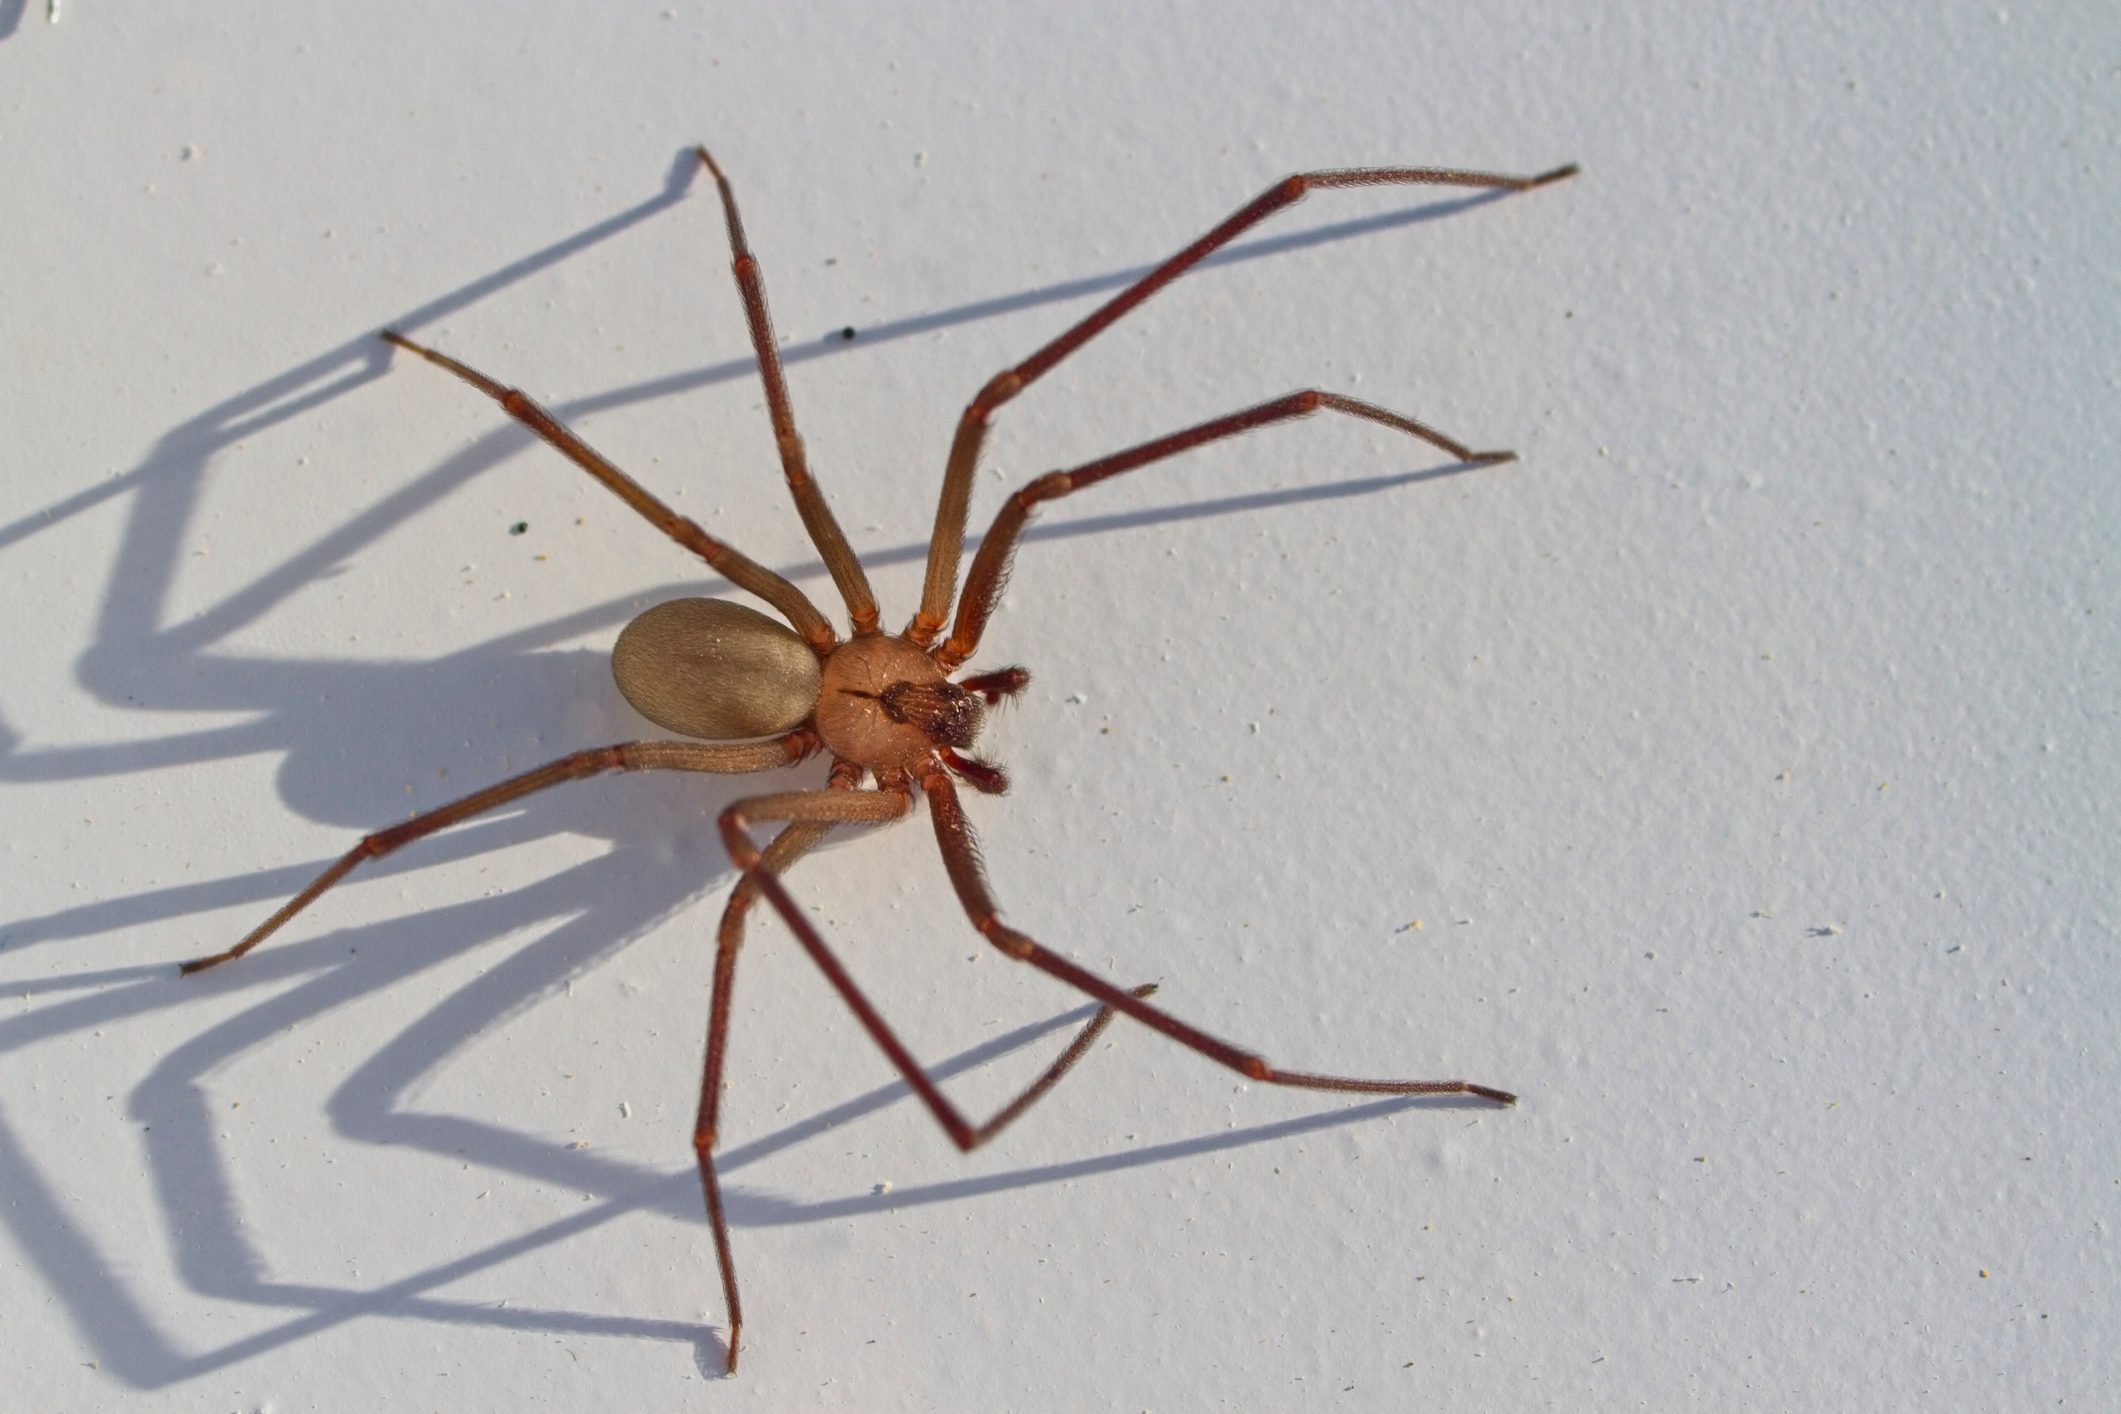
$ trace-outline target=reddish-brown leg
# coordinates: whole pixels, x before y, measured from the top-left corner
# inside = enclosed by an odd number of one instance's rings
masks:
[[[196,972],[238,958],[261,943],[361,863],[386,856],[406,844],[552,786],[611,771],[663,770],[735,774],[775,769],[800,760],[816,749],[816,739],[804,730],[776,739],[728,745],[664,741],[640,741],[577,752],[371,835],[362,840],[231,949],[182,964],[182,973]]]
[[[949,455],[927,565],[921,607],[905,633],[914,643],[926,647],[943,628],[954,589],[976,462],[991,414],[1077,349],[1242,232],[1319,188],[1413,184],[1525,191],[1575,174],[1573,163],[1536,176],[1524,177],[1445,169],[1395,168],[1336,170],[1297,174],[1283,179],[1023,361],[993,378],[964,409]]]
[[[794,584],[710,535],[688,518],[682,517],[586,443],[520,390],[509,388],[457,360],[386,329],[380,337],[443,368],[494,399],[507,412],[599,481],[675,542],[697,555],[733,584],[769,602],[821,655],[837,644],[837,637],[822,614]]]
[[[740,944],[745,913],[761,893],[767,898],[959,1148],[970,1151],[992,1139],[1048,1093],[1086,1055],[1116,1015],[1111,1005],[1102,1006],[1062,1053],[1016,1097],[977,1127],[966,1122],[880,1017],[782,886],[779,875],[836,823],[896,819],[911,805],[903,780],[832,803],[834,791],[848,791],[861,775],[846,762],[834,771],[833,790],[761,797],[731,805],[721,817],[722,833],[732,860],[742,872],[722,920],[708,1052],[695,1142],[730,1319],[726,1373],[735,1373],[739,1351],[742,1312],[712,1149],[718,1137],[719,1100],[736,951]],[[748,835],[749,823],[793,819],[761,852]],[[1155,993],[1155,984],[1145,984],[1126,994],[1137,999]]]
[[[720,921],[706,1054],[694,1139],[697,1162],[716,1249],[718,1265],[729,1322],[726,1373],[735,1373],[742,1325],[742,1313],[730,1239],[713,1154],[717,1141],[722,1077],[725,1064],[737,954],[741,946],[745,919],[758,895],[752,879],[740,875]],[[829,832],[829,823],[789,824],[770,842],[762,855],[768,867],[785,870]]]
[[[951,881],[976,929],[1004,954],[1053,975],[1108,1006],[1124,1012],[1161,1033],[1258,1082],[1312,1090],[1403,1095],[1469,1094],[1504,1105],[1516,1103],[1513,1094],[1460,1080],[1438,1081],[1368,1080],[1285,1070],[1271,1066],[1261,1057],[1209,1035],[1040,946],[1024,934],[1003,923],[985,881],[975,839],[948,774],[931,767],[920,774],[938,840]]]
[[[1104,1005],[1060,1057],[1022,1093],[981,1124],[972,1124],[949,1100],[880,1015],[791,896],[747,832],[749,823],[787,817],[779,811],[799,807],[810,813],[815,807],[797,805],[801,796],[782,796],[739,802],[721,816],[722,835],[731,858],[782,918],[867,1031],[959,1149],[969,1151],[989,1141],[1043,1097],[1086,1053],[1112,1019],[1113,1004]],[[897,818],[909,808],[906,783],[898,780],[864,796],[888,796],[891,805],[873,807],[855,819]],[[1132,1004],[1156,991],[1153,983],[1127,991],[1113,990]]]
[[[802,521],[848,607],[856,637],[878,633],[879,615],[865,572],[849,546],[808,466],[803,443],[798,433],[767,304],[760,267],[747,244],[731,184],[703,145],[696,154],[715,179],[725,214],[736,282],[743,303],[766,395],[781,464]]]
[[[1322,410],[1330,410],[1371,421],[1420,438],[1464,462],[1486,465],[1514,460],[1511,451],[1476,451],[1428,426],[1366,402],[1317,390],[1305,390],[1167,435],[1069,470],[1050,472],[1021,488],[1005,503],[973,560],[949,639],[933,653],[946,671],[965,661],[976,650],[985,625],[1007,580],[1010,562],[1023,531],[1037,505],[1200,446]]]

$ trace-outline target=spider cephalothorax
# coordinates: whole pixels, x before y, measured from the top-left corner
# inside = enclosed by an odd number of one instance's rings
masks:
[[[727,1368],[736,1369],[742,1315],[714,1157],[736,962],[748,910],[765,898],[955,1145],[968,1151],[992,1138],[1058,1082],[1120,1013],[1256,1082],[1314,1090],[1391,1095],[1459,1095],[1509,1105],[1509,1093],[1463,1081],[1367,1080],[1281,1069],[1152,1005],[1153,985],[1123,988],[1044,947],[1001,919],[953,780],[999,795],[1008,783],[998,768],[962,754],[979,733],[985,708],[1024,688],[1029,674],[1016,667],[950,679],[977,650],[1026,524],[1037,505],[1218,440],[1326,409],[1418,437],[1469,465],[1509,460],[1509,452],[1476,452],[1421,422],[1317,388],[1289,394],[1030,482],[1005,503],[979,548],[951,614],[976,462],[991,414],[1100,332],[1237,235],[1315,189],[1404,183],[1523,191],[1573,174],[1572,166],[1525,178],[1440,169],[1391,168],[1316,172],[1287,177],[981,389],[962,414],[946,467],[919,609],[901,634],[885,635],[872,591],[808,467],[767,313],[763,282],[726,179],[703,148],[697,155],[716,180],[785,481],[852,621],[845,640],[798,586],[704,532],[599,454],[525,394],[391,331],[383,338],[448,370],[489,396],[673,540],[787,621],[720,599],[683,599],[650,607],[620,633],[612,658],[620,691],[648,719],[692,741],[644,740],[582,750],[366,837],[231,949],[184,965],[192,973],[247,953],[363,861],[551,786],[609,771],[753,772],[777,769],[827,751],[834,761],[825,787],[752,796],[726,808],[718,824],[738,876],[720,925],[694,1146],[729,1313]],[[783,872],[838,824],[890,822],[909,813],[915,793],[924,797],[952,886],[976,931],[1005,955],[1067,983],[1101,1004],[1074,1042],[1015,1100],[978,1126],[968,1121],[886,1023],[782,883]],[[768,821],[782,828],[762,849],[749,830]]]
[[[934,656],[900,638],[863,637],[835,646],[820,658],[804,640],[780,622],[739,604],[714,599],[681,599],[656,605],[630,621],[613,649],[613,672],[622,693],[644,716],[669,730],[708,740],[724,741],[775,736],[809,725],[833,754],[870,770],[913,770],[932,755],[990,794],[1002,778],[998,769],[957,754],[976,740],[987,705],[1023,689],[1030,677],[1023,668],[1009,668],[952,682]]]

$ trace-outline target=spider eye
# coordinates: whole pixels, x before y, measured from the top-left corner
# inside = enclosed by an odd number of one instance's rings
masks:
[[[797,727],[814,713],[822,672],[813,650],[790,628],[744,605],[695,597],[655,605],[630,621],[613,649],[613,674],[623,695],[644,716],[671,731],[712,741],[777,735]]]

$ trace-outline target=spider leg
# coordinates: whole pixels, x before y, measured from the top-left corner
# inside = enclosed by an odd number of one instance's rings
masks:
[[[972,1124],[941,1090],[882,1017],[784,887],[770,860],[749,837],[748,825],[754,821],[799,818],[811,820],[828,818],[830,791],[742,800],[728,808],[721,817],[721,829],[732,859],[797,936],[799,942],[956,1146],[967,1152],[991,1140],[1045,1095],[1084,1057],[1120,1008],[1108,1000],[1052,1064],[1016,1097],[979,1125]],[[902,781],[877,791],[860,793],[854,799],[879,801],[876,805],[842,807],[849,813],[830,813],[831,819],[871,821],[900,818],[910,807],[909,791]],[[1110,989],[1132,1006],[1156,990],[1152,983],[1126,991]]]
[[[726,1055],[736,956],[742,942],[745,918],[770,878],[777,889],[779,876],[832,829],[831,821],[809,820],[788,824],[762,851],[750,850],[753,862],[737,881],[720,924],[709,1038],[694,1143],[715,1243],[729,1322],[727,1373],[736,1373],[742,1323],[740,1297],[713,1151],[718,1141],[720,1098]],[[1028,1087],[971,1134],[967,1149],[986,1142],[1041,1099],[1092,1047],[1116,1013],[1104,1005],[1080,1031],[1058,1058]],[[849,790],[860,777],[859,769],[835,768],[832,788]],[[1148,996],[1156,989],[1151,984],[1135,989],[1134,996]],[[756,802],[738,808],[763,815]],[[784,911],[783,917],[801,917]]]
[[[919,611],[905,632],[909,640],[926,647],[944,625],[954,588],[977,458],[992,414],[1051,368],[1219,248],[1270,215],[1298,201],[1313,189],[1407,184],[1523,191],[1572,176],[1578,169],[1572,164],[1536,176],[1524,177],[1444,169],[1384,168],[1319,171],[1293,175],[1280,181],[1014,367],[995,376],[964,409],[947,462]]]
[[[799,761],[816,749],[815,738],[800,731],[775,739],[729,745],[670,741],[637,741],[577,752],[365,837],[231,949],[181,964],[182,973],[193,973],[238,958],[257,946],[364,861],[384,857],[406,844],[552,786],[610,771],[666,770],[730,774],[771,770]]]
[[[802,521],[848,607],[856,637],[879,632],[879,613],[863,568],[849,546],[808,466],[802,440],[798,433],[767,304],[760,267],[746,240],[731,184],[703,145],[696,154],[715,180],[725,214],[736,282],[743,302],[784,473]]]
[[[759,894],[751,876],[739,875],[719,923],[706,1052],[694,1138],[703,1191],[716,1245],[718,1265],[730,1322],[726,1373],[735,1373],[742,1322],[741,1307],[726,1219],[712,1152],[718,1141],[720,1101],[727,1051],[736,963],[748,916]],[[807,821],[787,825],[765,848],[762,867],[778,871],[787,869],[831,831],[831,821]],[[836,763],[828,785],[835,790],[851,789],[859,783],[863,771],[851,762]]]
[[[779,874],[837,823],[881,823],[902,817],[910,807],[910,795],[902,779],[875,791],[850,791],[860,773],[836,767],[831,789],[759,797],[734,803],[721,815],[720,826],[731,859],[742,872],[723,917],[708,1052],[695,1143],[730,1317],[727,1374],[737,1369],[742,1312],[712,1151],[718,1137],[719,1099],[735,960],[745,913],[760,894],[771,903],[836,990],[958,1147],[967,1152],[990,1140],[1047,1094],[1088,1052],[1112,1020],[1115,1008],[1104,1004],[1047,1070],[983,1124],[972,1126],[941,1091],[881,1017],[782,885]],[[748,833],[750,822],[787,821],[787,825],[761,852]],[[1123,995],[1138,999],[1156,991],[1151,983]]]
[[[716,1143],[737,954],[742,944],[745,919],[757,899],[757,888],[749,877],[739,877],[723,913],[719,927],[706,1055],[694,1139],[703,1192],[713,1233],[729,1325],[726,1373],[735,1374],[742,1323],[741,1305],[725,1213],[712,1151]],[[829,823],[797,823],[786,826],[763,851],[764,868],[786,869],[830,832]]]
[[[1301,391],[1167,435],[1068,470],[1051,472],[1023,486],[1004,504],[973,560],[949,639],[933,653],[945,670],[954,669],[976,651],[983,629],[1005,585],[1011,561],[1023,531],[1037,505],[1206,444],[1316,412],[1322,408],[1377,423],[1422,439],[1468,464],[1489,465],[1514,460],[1514,452],[1475,451],[1427,425],[1355,399],[1314,389]]]
[[[1172,1039],[1257,1082],[1310,1090],[1405,1095],[1469,1094],[1504,1105],[1516,1103],[1514,1094],[1460,1080],[1418,1081],[1360,1079],[1285,1070],[1269,1065],[1263,1058],[1207,1034],[1037,944],[1026,935],[1001,922],[979,860],[976,841],[947,773],[931,768],[920,775],[947,870],[974,927],[1003,953],[1054,976],[1110,1007],[1120,1010]]]
[[[419,344],[388,329],[379,337],[442,367],[495,400],[506,411],[600,482],[681,547],[693,552],[733,584],[770,603],[822,655],[838,642],[828,622],[802,591],[785,578],[710,535],[689,518],[683,517],[587,444],[523,392],[508,387],[453,358]]]

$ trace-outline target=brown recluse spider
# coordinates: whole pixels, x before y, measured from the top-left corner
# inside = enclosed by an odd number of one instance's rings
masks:
[[[1151,1005],[1152,985],[1120,989],[1002,922],[954,781],[997,795],[1008,787],[1002,770],[969,754],[986,708],[1026,688],[1030,675],[1016,666],[950,678],[977,650],[1025,526],[1038,505],[1217,440],[1327,409],[1416,436],[1469,465],[1510,461],[1512,452],[1477,452],[1437,430],[1383,408],[1319,389],[1302,390],[1031,481],[1006,501],[974,557],[947,637],[940,640],[956,583],[975,466],[991,415],[1083,345],[1237,235],[1315,189],[1413,184],[1523,191],[1573,175],[1573,164],[1531,178],[1416,167],[1298,173],[1279,182],[984,387],[963,411],[948,458],[919,608],[903,632],[885,635],[869,584],[807,465],[778,355],[758,263],[749,250],[730,183],[703,146],[696,153],[717,184],[781,464],[798,512],[849,611],[853,636],[843,641],[802,590],[673,511],[524,394],[391,330],[381,337],[469,382],[730,582],[774,607],[792,628],[734,602],[688,598],[652,606],[625,626],[612,653],[618,688],[647,719],[692,741],[644,740],[579,751],[366,837],[231,949],[183,965],[190,974],[246,954],[364,861],[559,783],[611,771],[758,772],[801,762],[823,749],[834,761],[825,787],[743,798],[720,813],[719,830],[738,875],[721,919],[694,1144],[729,1316],[727,1370],[737,1367],[742,1314],[714,1158],[736,962],[748,910],[763,895],[952,1142],[967,1152],[993,1138],[1057,1084],[1120,1012],[1256,1082],[1313,1090],[1390,1095],[1469,1095],[1508,1106],[1511,1093],[1462,1081],[1369,1080],[1280,1069]],[[781,875],[838,824],[891,822],[909,813],[916,787],[926,798],[948,877],[975,929],[1006,956],[1050,974],[1101,1003],[1095,1015],[1033,1084],[980,1125],[966,1120],[890,1028],[783,886]],[[782,827],[761,850],[749,827],[769,821]]]

